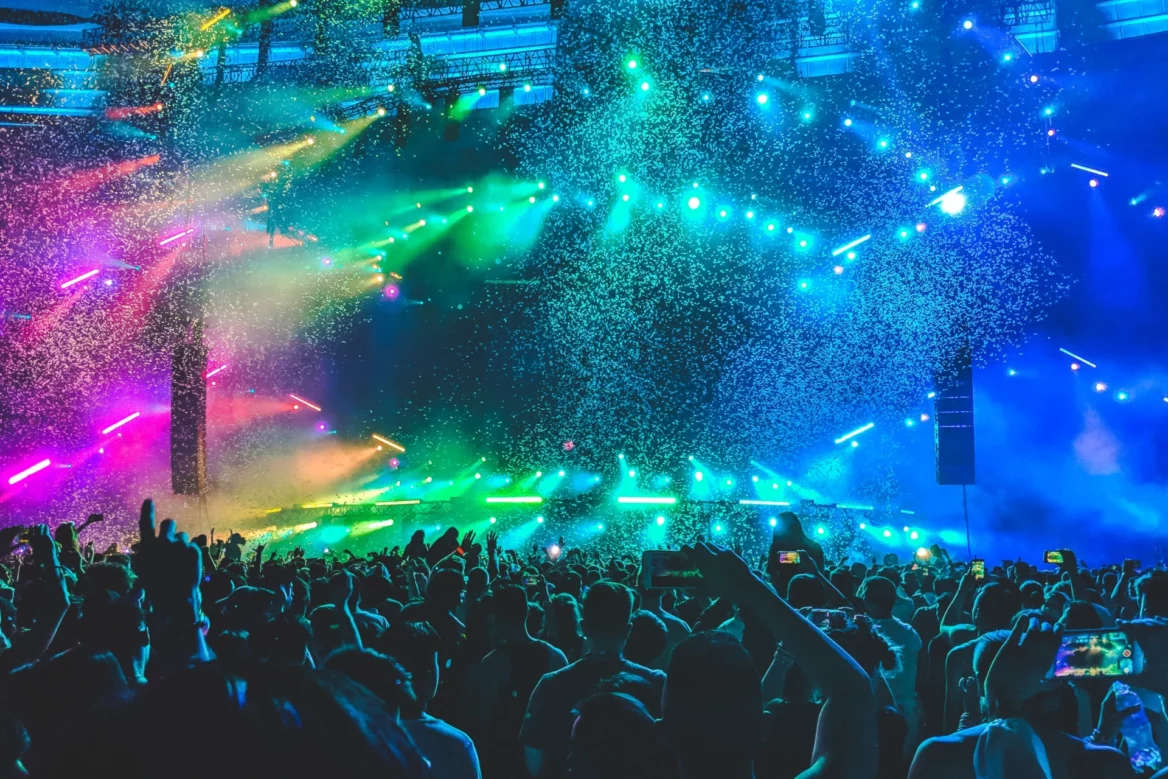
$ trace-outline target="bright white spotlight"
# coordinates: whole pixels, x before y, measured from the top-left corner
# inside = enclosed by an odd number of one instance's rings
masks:
[[[962,212],[966,205],[967,200],[965,195],[961,192],[954,191],[949,192],[942,196],[940,203],[940,207],[943,212],[949,215],[954,216]]]

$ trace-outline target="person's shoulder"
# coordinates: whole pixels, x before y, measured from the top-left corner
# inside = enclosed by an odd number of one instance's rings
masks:
[[[956,779],[963,776],[973,776],[973,755],[978,739],[986,726],[980,725],[951,734],[928,738],[920,744],[916,751],[909,774],[910,779],[923,779],[936,776],[952,777]]]
[[[643,677],[655,684],[663,684],[666,678],[666,674],[662,671],[646,667],[630,661],[626,659],[625,662],[628,666],[627,670]]]

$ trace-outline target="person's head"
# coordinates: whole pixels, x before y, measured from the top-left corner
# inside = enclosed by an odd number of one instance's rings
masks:
[[[602,693],[591,696],[580,703],[577,717],[572,729],[568,761],[568,775],[582,779],[668,779],[676,774],[676,765],[671,765],[672,757],[660,742],[654,719],[637,699],[619,693]]]
[[[149,656],[150,638],[144,613],[138,601],[129,597],[119,597],[110,591],[103,597],[96,594],[84,602],[80,628],[81,643],[88,649],[95,652],[108,651],[116,657],[128,679],[143,676]]]
[[[489,583],[489,576],[485,568],[477,566],[468,571],[466,575],[466,595],[469,600],[475,599],[481,596],[487,591]]]
[[[886,619],[891,617],[893,609],[897,601],[896,585],[889,579],[882,576],[874,576],[867,579],[863,582],[860,592],[865,606],[870,614],[876,619]]]
[[[418,706],[421,710],[435,697],[440,677],[438,655],[441,645],[437,632],[427,622],[405,622],[393,627],[382,635],[376,648],[402,665],[410,675]],[[402,715],[407,718],[415,718],[421,712],[410,711],[408,706],[403,706]]]
[[[458,570],[440,568],[432,572],[429,579],[426,595],[427,599],[443,610],[452,612],[458,609],[461,604],[465,583],[463,574]]]
[[[630,631],[624,649],[624,658],[643,666],[649,666],[665,650],[667,635],[665,623],[651,611],[639,610],[632,615]]]
[[[817,577],[811,574],[798,574],[789,581],[787,592],[787,601],[792,607],[797,609],[806,607],[819,608],[824,605],[825,598],[823,585]]]
[[[1073,600],[1067,604],[1059,621],[1066,630],[1080,630],[1101,629],[1103,625],[1103,618],[1091,603],[1081,600]]]
[[[882,668],[889,670],[895,669],[897,665],[897,655],[891,644],[877,629],[874,623],[868,616],[859,614],[852,618],[848,618],[845,612],[835,611],[823,631],[853,658],[873,678],[877,669]]]
[[[1026,580],[1020,586],[1020,591],[1022,607],[1026,609],[1040,609],[1044,606],[1045,596],[1044,591],[1041,584],[1033,580]]]
[[[424,530],[417,530],[412,534],[410,544],[419,544],[424,543]]]
[[[794,512],[787,511],[781,513],[778,518],[778,523],[775,533],[779,535],[789,536],[794,535],[804,535],[804,531],[799,518]]]
[[[112,592],[121,597],[128,595],[136,579],[133,573],[125,566],[107,562],[100,562],[86,567],[84,573],[78,581],[77,594],[82,597],[88,599],[92,594],[107,592]]]
[[[371,649],[361,649],[354,647],[347,647],[330,654],[323,667],[344,674],[365,687],[382,701],[395,719],[399,719],[401,710],[415,708],[417,701],[412,686],[410,675],[396,660]]]
[[[527,623],[529,607],[526,593],[521,586],[510,584],[505,584],[492,588],[492,602],[496,628],[503,640],[527,634]]]
[[[618,648],[623,645],[629,633],[633,602],[632,592],[629,588],[619,583],[608,581],[599,581],[589,589],[584,599],[582,625],[583,633],[596,648]]]
[[[671,654],[663,696],[662,722],[669,743],[675,750],[686,773],[697,775],[710,772],[706,769],[749,764],[765,733],[765,723],[760,676],[746,650],[730,634],[714,631],[693,634],[678,644]]]
[[[1021,608],[1021,598],[1018,591],[1013,585],[1003,582],[989,582],[980,588],[973,605],[972,616],[973,622],[979,634],[1009,627],[1014,616]]]
[[[284,613],[257,627],[250,635],[253,652],[262,661],[284,665],[300,666],[306,663],[309,644],[313,637],[312,628],[308,620],[298,614]]]
[[[1137,590],[1139,597],[1140,610],[1139,614],[1140,618],[1161,617],[1168,617],[1168,574],[1158,570],[1150,573],[1137,580]]]
[[[857,579],[854,578],[850,571],[842,570],[836,570],[830,574],[829,579],[833,585],[844,595],[850,597],[856,595],[857,589]]]
[[[581,595],[581,591],[583,580],[578,572],[570,570],[564,573],[558,586],[558,590],[563,593],[569,594],[578,600]]]
[[[109,777],[111,765],[122,779],[144,779],[162,776],[192,777],[206,773],[208,768],[193,760],[190,750],[175,747],[175,733],[197,744],[216,743],[215,775],[221,779],[248,779],[258,776],[378,776],[417,779],[430,776],[422,756],[376,695],[343,674],[329,670],[312,671],[265,664],[251,666],[242,671],[229,671],[213,664],[202,664],[172,675],[146,687],[127,704],[94,718],[81,741],[62,758],[70,762],[53,775],[68,775],[75,779]],[[92,759],[99,752],[104,759]]]

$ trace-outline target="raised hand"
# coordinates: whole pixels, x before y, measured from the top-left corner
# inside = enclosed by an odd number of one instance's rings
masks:
[[[488,553],[497,553],[498,547],[498,540],[499,536],[496,531],[491,530],[486,533],[485,538],[487,545]]]
[[[683,546],[682,551],[692,560],[702,573],[707,588],[713,595],[730,597],[752,579],[753,575],[745,561],[733,552],[711,544],[699,542],[692,546]]]
[[[185,533],[175,533],[175,520],[165,519],[156,529],[154,503],[148,498],[142,505],[139,522],[140,539],[138,552],[134,557],[135,568],[148,599],[162,618],[192,625],[202,619],[199,591],[202,575],[202,561],[199,549],[191,543]]]
[[[1016,622],[1009,638],[996,655],[986,679],[986,697],[995,708],[1009,707],[1011,712],[1048,686],[1046,676],[1053,664],[1063,632],[1062,626],[1032,618]]]
[[[13,543],[18,537],[27,532],[27,528],[20,525],[0,529],[0,555],[6,555],[13,551]]]
[[[964,712],[975,718],[975,722],[980,720],[980,692],[978,682],[976,676],[970,676],[960,679],[959,684]]]
[[[459,548],[468,553],[473,545],[476,535],[474,530],[470,530],[465,534],[459,547]]]

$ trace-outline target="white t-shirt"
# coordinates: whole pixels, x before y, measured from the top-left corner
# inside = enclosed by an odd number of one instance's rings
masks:
[[[439,719],[424,713],[420,719],[405,720],[401,723],[423,755],[430,762],[432,779],[481,779],[480,763],[473,742],[465,733]]]

